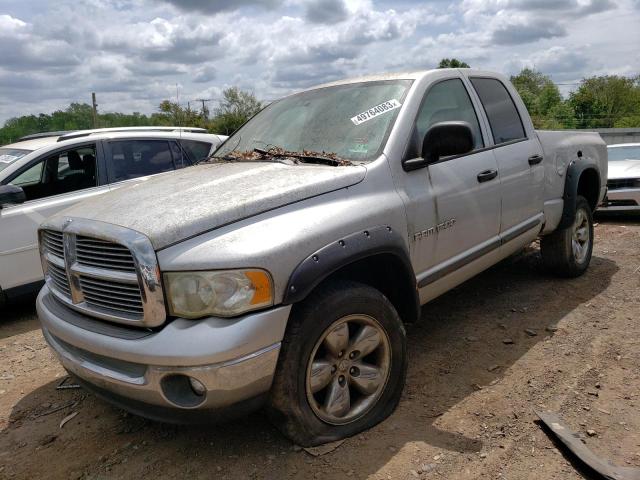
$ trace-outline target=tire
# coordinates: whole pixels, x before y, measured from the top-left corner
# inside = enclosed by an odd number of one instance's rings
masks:
[[[593,227],[593,218],[591,209],[586,199],[578,195],[576,202],[575,222],[565,229],[559,230],[541,239],[541,253],[545,268],[556,275],[563,277],[572,278],[582,275],[588,268],[592,255],[594,234]],[[575,241],[579,247],[574,249]]]
[[[283,434],[299,445],[309,447],[352,436],[377,424],[389,416],[397,406],[403,389],[407,370],[406,335],[404,325],[392,304],[380,291],[363,284],[350,281],[337,281],[320,287],[302,302],[294,307],[283,341],[268,405],[269,417]],[[345,397],[350,399],[347,412]],[[376,341],[378,346],[368,354]],[[377,373],[372,375],[372,365]],[[323,365],[321,369],[310,367]]]

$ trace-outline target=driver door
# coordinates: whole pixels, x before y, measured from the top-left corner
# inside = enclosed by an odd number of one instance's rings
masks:
[[[499,244],[501,205],[500,180],[496,158],[491,150],[485,150],[480,124],[473,104],[464,83],[458,77],[438,82],[427,91],[417,116],[413,138],[416,139],[416,150],[428,129],[436,123],[447,121],[464,121],[470,125],[474,138],[474,149],[467,154],[442,158],[427,167],[427,178],[424,188],[430,190],[435,204],[435,221],[415,237],[416,249],[426,252],[422,257],[426,260],[418,277],[419,288],[424,288],[483,255],[492,247]],[[419,152],[413,151],[413,157]]]

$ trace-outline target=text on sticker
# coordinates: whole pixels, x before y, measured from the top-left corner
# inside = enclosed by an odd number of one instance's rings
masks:
[[[393,110],[402,107],[399,101],[395,99],[391,99],[369,109],[351,118],[351,120],[355,125],[359,125],[380,115]]]
[[[0,163],[10,163],[17,159],[19,157],[12,155],[4,154],[6,155],[0,155]]]

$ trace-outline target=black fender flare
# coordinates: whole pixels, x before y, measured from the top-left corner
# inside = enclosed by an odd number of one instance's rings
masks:
[[[290,277],[283,298],[283,304],[292,304],[303,300],[319,284],[330,275],[341,268],[360,260],[380,254],[392,254],[402,263],[406,275],[411,283],[412,294],[415,300],[417,313],[420,309],[415,276],[403,238],[389,226],[376,226],[352,233],[324,246],[307,257],[297,265]]]
[[[557,228],[558,230],[567,228],[573,224],[575,218],[575,214],[578,191],[578,187],[581,176],[583,172],[590,169],[594,171],[598,177],[598,184],[600,187],[600,175],[597,169],[593,165],[573,160],[567,168],[563,198],[564,201],[563,210],[560,222]],[[578,159],[582,158],[581,152],[578,152]]]

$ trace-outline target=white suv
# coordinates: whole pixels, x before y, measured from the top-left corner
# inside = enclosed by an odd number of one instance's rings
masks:
[[[21,295],[36,291],[42,285],[43,275],[37,248],[37,227],[44,219],[84,199],[107,192],[133,182],[142,181],[152,175],[189,166],[210,155],[226,137],[176,128],[162,130],[133,128],[71,132],[60,136],[41,136],[0,147],[0,304]]]

